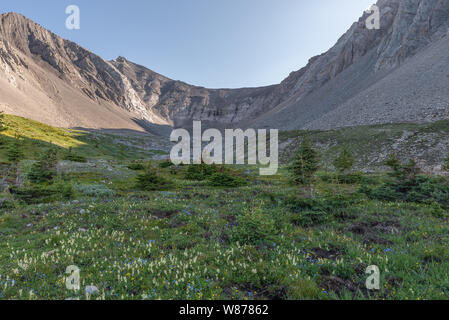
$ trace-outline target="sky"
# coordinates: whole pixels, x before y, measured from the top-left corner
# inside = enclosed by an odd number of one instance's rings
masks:
[[[0,0],[0,13],[15,11],[22,14],[62,37],[73,41],[108,60],[121,56],[175,80],[181,80],[190,84],[212,88],[230,88],[264,86],[279,83],[291,73],[305,66],[310,58],[326,51],[337,41],[375,0],[129,0],[125,1],[97,0]],[[80,9],[80,30],[70,30],[66,29],[66,8],[70,5],[77,5]]]

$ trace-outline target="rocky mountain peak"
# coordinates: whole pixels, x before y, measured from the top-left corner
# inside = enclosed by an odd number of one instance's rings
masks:
[[[121,56],[119,56],[114,60],[113,61],[120,63],[124,63],[129,61],[125,58],[126,57]]]

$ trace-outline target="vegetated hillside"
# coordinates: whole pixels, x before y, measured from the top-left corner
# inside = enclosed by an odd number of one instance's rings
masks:
[[[155,157],[159,157],[169,152],[169,143],[167,143],[167,139],[143,133],[126,130],[112,130],[108,131],[94,130],[76,130],[53,127],[36,121],[16,116],[9,115],[5,115],[5,122],[7,130],[0,133],[0,137],[2,140],[0,147],[0,161],[6,162],[6,154],[8,142],[11,142],[16,136],[20,136],[23,140],[23,145],[22,150],[26,159],[37,159],[49,146],[54,146],[62,152],[67,152],[71,147],[73,152],[82,156],[93,159],[128,159],[143,159]]]
[[[269,127],[287,130],[302,129],[325,129],[347,126],[397,122],[429,122],[448,118],[449,92],[448,48],[449,2],[440,0],[379,0],[377,4],[381,12],[380,30],[368,30],[365,24],[368,14],[364,13],[329,51],[312,58],[304,68],[294,72],[278,85],[259,88],[225,89],[208,89],[169,79],[153,71],[120,57],[112,61],[107,61],[72,42],[65,40],[18,14],[11,13],[0,15],[0,108],[8,112],[59,126],[72,127],[145,129],[141,122],[179,126],[190,126],[193,120],[202,120],[219,127]]]
[[[442,165],[449,149],[449,121],[444,120],[432,123],[422,124],[407,123],[364,126],[360,126],[324,131],[285,131],[280,133],[281,162],[287,163],[294,155],[304,137],[308,136],[314,144],[322,153],[323,166],[333,170],[333,161],[345,147],[355,154],[355,166],[359,169],[365,171],[380,171],[385,170],[385,162],[391,154],[395,154],[401,161],[415,160],[424,171],[438,174],[442,173]]]
[[[357,155],[355,165],[357,169],[364,171],[385,171],[385,160],[393,153],[403,161],[414,159],[424,171],[438,174],[443,173],[441,166],[449,148],[449,121],[443,120],[438,122],[423,124],[415,124],[411,123],[361,126],[322,131],[313,130],[301,131],[281,131],[279,137],[280,164],[287,164],[295,154],[304,137],[310,137],[315,147],[321,152],[322,165],[326,168],[333,170],[333,161],[343,149],[347,148]],[[71,146],[74,152],[92,159],[112,159],[119,158],[137,159],[168,158],[172,145],[167,137],[161,137],[129,130],[76,130],[53,127],[36,121],[9,115],[5,115],[5,120],[8,130],[0,134],[10,141],[17,134],[24,138],[24,146],[25,158],[34,159],[52,144],[57,146],[65,153]],[[6,162],[6,143],[0,146],[0,161]]]

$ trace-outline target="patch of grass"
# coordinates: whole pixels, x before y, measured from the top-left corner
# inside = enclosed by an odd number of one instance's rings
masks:
[[[150,159],[155,155],[163,155],[168,153],[159,149],[147,150],[139,147],[145,143],[151,142],[157,144],[164,140],[150,136],[144,136],[141,138],[130,138],[115,135],[99,131],[97,132],[66,129],[53,127],[33,120],[11,115],[5,115],[4,118],[8,130],[0,132],[0,161],[6,161],[6,154],[7,146],[11,144],[15,135],[20,135],[24,140],[22,149],[26,159],[37,159],[42,152],[50,147],[55,147],[62,153],[66,153],[70,150],[73,150],[70,161],[85,162],[84,159],[90,158],[99,159]]]
[[[86,196],[96,198],[109,198],[115,196],[115,192],[107,187],[107,186],[100,184],[76,184],[74,187],[75,191],[84,196]]]

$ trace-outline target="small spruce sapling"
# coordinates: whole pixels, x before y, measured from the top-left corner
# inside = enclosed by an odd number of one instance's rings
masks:
[[[42,156],[39,161],[35,163],[32,167],[30,172],[28,176],[29,180],[35,183],[39,183],[52,182],[55,177],[57,173],[58,152],[54,146],[51,146]]]
[[[448,171],[449,171],[449,153],[448,153],[444,161],[443,168],[442,166],[443,170]]]
[[[319,168],[319,158],[318,153],[312,146],[308,138],[306,138],[302,143],[300,148],[296,155],[296,156],[290,169],[294,183],[302,187],[309,192],[309,196],[313,199],[313,179],[314,175]]]
[[[2,111],[0,111],[0,132],[7,130],[7,126],[4,119],[4,112]]]
[[[354,159],[351,153],[348,148],[344,148],[342,152],[340,153],[339,157],[335,159],[334,164],[335,168],[337,169],[340,174],[346,175],[349,170],[351,170],[354,164]]]
[[[20,186],[20,162],[23,158],[24,157],[22,149],[23,140],[20,136],[16,135],[12,143],[8,146],[6,154],[8,160],[16,171],[16,183],[15,181],[16,186]]]
[[[165,190],[169,189],[172,185],[170,181],[165,180],[164,178],[160,176],[157,168],[150,166],[146,173],[138,175],[136,179],[137,179],[136,187],[140,190],[147,191],[158,191]]]
[[[0,111],[0,133],[7,130],[7,126],[4,120],[4,112]],[[5,143],[5,139],[4,139],[3,135],[0,135],[0,145],[3,145]]]
[[[421,171],[417,164],[414,160],[410,160],[407,164],[401,164],[397,157],[395,155],[391,155],[389,159],[386,161],[386,165],[390,167],[393,171],[389,175],[396,180],[397,190],[403,193],[406,193],[415,186],[417,185],[417,178]]]

